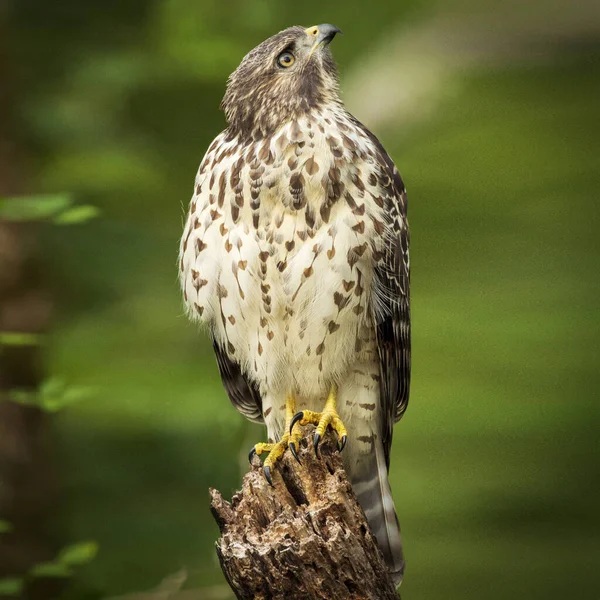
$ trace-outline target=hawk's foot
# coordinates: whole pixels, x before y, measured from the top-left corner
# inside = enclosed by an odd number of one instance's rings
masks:
[[[336,404],[337,396],[337,387],[333,385],[322,413],[308,410],[298,412],[290,421],[290,433],[297,424],[302,425],[312,424],[316,425],[313,443],[316,455],[319,456],[318,446],[328,427],[336,431],[338,438],[338,449],[340,452],[344,449],[347,439],[347,430],[337,412]]]
[[[263,464],[263,468],[265,476],[270,485],[273,486],[272,477],[271,472],[275,465],[281,458],[284,454],[285,450],[289,448],[296,460],[300,463],[296,448],[302,437],[299,425],[291,424],[292,416],[295,411],[295,402],[294,398],[290,396],[286,403],[286,424],[283,436],[279,442],[273,443],[259,443],[254,446],[250,452],[249,457],[250,464],[255,455],[259,456],[264,453],[268,454]]]

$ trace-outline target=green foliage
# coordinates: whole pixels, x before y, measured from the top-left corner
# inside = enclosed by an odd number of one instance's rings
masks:
[[[30,569],[29,574],[32,578],[49,577],[54,577],[64,578],[72,576],[72,572],[68,565],[63,564],[59,562],[46,562],[44,563],[39,563]]]
[[[23,578],[10,577],[0,579],[0,596],[6,596],[10,597],[15,596],[19,596],[23,590],[25,582]]]
[[[6,198],[0,198],[0,219],[11,221],[49,221],[57,225],[69,225],[82,223],[94,218],[101,212],[95,207],[87,205],[74,206],[71,196],[64,194],[53,194],[51,195],[41,195]]]
[[[44,338],[42,335],[19,332],[4,332],[0,331],[0,345],[13,346],[35,346],[39,345],[43,342]]]
[[[53,221],[56,225],[69,225],[83,223],[98,216],[99,212],[100,212],[98,208],[90,205],[81,205],[72,208],[56,216]]]
[[[38,564],[31,568],[29,572],[29,577],[69,577],[73,575],[72,567],[85,565],[91,562],[96,556],[98,552],[98,544],[93,541],[85,541],[63,548],[55,560]]]
[[[73,575],[72,567],[85,565],[91,562],[96,556],[98,552],[98,544],[93,541],[84,541],[66,547],[62,549],[55,560],[37,564],[32,567],[29,572],[29,577],[69,577]]]
[[[37,578],[68,578],[73,576],[74,572],[72,567],[85,565],[91,562],[96,557],[98,550],[98,546],[96,542],[90,541],[82,542],[63,548],[55,560],[36,564],[29,571],[25,577],[9,577],[0,579],[0,597],[6,596],[11,597],[20,595],[24,589],[27,582]],[[0,521],[0,525],[4,522]]]
[[[67,208],[72,204],[72,200],[70,196],[66,194],[54,194],[50,195],[44,195],[26,196],[10,198],[0,198],[0,218],[13,221],[34,221],[54,218]]]
[[[98,544],[93,541],[86,541],[66,547],[59,553],[58,561],[62,564],[71,566],[87,564],[95,558],[98,552]]]
[[[64,380],[57,377],[46,379],[36,392],[32,392],[20,389],[14,389],[10,391],[9,396],[12,401],[20,404],[34,406],[38,407],[47,412],[53,413],[83,400],[90,398],[93,394],[93,390],[89,387],[77,386],[68,386]]]
[[[48,221],[57,225],[73,225],[86,222],[98,216],[100,212],[95,206],[84,205],[72,206],[73,201],[68,194],[49,194],[48,195],[26,196],[20,196],[16,198],[0,198],[0,218],[9,221]]]
[[[87,565],[95,558],[98,552],[98,544],[94,541],[84,541],[62,548],[55,560],[36,564],[29,571],[25,578],[6,578],[0,580],[0,596],[16,596],[20,594],[27,580],[41,577],[64,578],[71,577],[73,573],[72,567]],[[73,386],[69,387],[62,379],[55,377],[44,381],[37,392],[33,393],[25,390],[11,390],[8,397],[13,401],[25,405],[36,406],[47,412],[56,412],[64,408],[90,396],[90,390],[82,387]],[[0,534],[13,531],[12,524],[4,520],[0,520]]]
[[[61,578],[71,577],[73,573],[72,567],[85,565],[91,562],[96,556],[98,552],[98,544],[94,541],[84,541],[62,548],[55,560],[36,564],[29,571],[25,578],[6,578],[0,580],[0,596],[19,596],[27,580],[44,577]],[[21,404],[38,407],[47,412],[56,412],[79,401],[89,397],[91,393],[90,389],[76,386],[69,386],[60,378],[54,377],[44,381],[37,392],[33,393],[25,390],[11,390],[8,397],[13,401]],[[0,534],[12,532],[13,528],[12,524],[4,520],[0,520]]]
[[[0,520],[0,534],[4,533],[8,533],[12,531],[13,527],[11,523],[7,521],[3,520]]]

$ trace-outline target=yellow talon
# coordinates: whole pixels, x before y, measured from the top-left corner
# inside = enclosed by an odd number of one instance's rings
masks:
[[[286,449],[289,448],[295,458],[300,462],[297,453],[296,447],[299,443],[301,438],[301,434],[299,426],[295,426],[291,422],[295,412],[296,408],[295,398],[290,394],[286,401],[286,423],[283,436],[279,442],[275,443],[259,443],[254,446],[249,455],[249,459],[252,464],[253,455],[260,455],[264,453],[268,453],[263,465],[264,472],[268,482],[272,486],[271,470],[284,454]]]
[[[292,419],[290,423],[290,431],[298,424],[303,425],[312,424],[316,425],[314,440],[314,446],[315,452],[318,456],[318,448],[320,440],[324,436],[328,426],[335,430],[339,438],[338,448],[341,453],[347,441],[347,430],[337,412],[337,387],[333,384],[322,413],[308,410],[297,413]]]
[[[266,443],[262,442],[256,444],[253,449],[252,454],[255,454],[259,456],[264,453],[267,452],[271,452],[276,444],[270,443]]]
[[[273,467],[278,460],[282,457],[288,445],[289,434],[286,433],[283,437],[281,441],[270,446],[273,446],[264,462],[264,467]]]

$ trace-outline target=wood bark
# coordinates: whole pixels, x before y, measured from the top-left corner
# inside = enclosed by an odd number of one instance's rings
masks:
[[[238,599],[249,600],[307,600],[311,599],[336,600],[399,600],[383,557],[344,471],[341,459],[330,433],[320,446],[320,457],[316,456],[312,447],[313,427],[309,425],[305,430],[299,453],[299,465],[288,450],[273,472],[273,488],[265,479],[259,459],[255,458],[251,470],[244,476],[241,490],[234,495],[231,503],[225,501],[219,492],[211,489],[211,509],[221,531],[216,547],[221,566],[226,578]]]

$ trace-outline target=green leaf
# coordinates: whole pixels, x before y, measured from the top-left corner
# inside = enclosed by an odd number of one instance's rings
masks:
[[[68,565],[58,562],[48,562],[44,563],[40,563],[32,567],[29,572],[30,576],[35,577],[71,577],[72,572]]]
[[[0,579],[0,596],[16,596],[20,595],[23,589],[24,585],[24,580],[21,578],[14,578],[11,577],[7,578]]]
[[[47,219],[65,210],[72,204],[72,200],[68,194],[56,194],[52,195],[46,195],[26,196],[0,199],[0,218],[13,221],[31,221]]]
[[[52,398],[41,398],[40,397],[38,407],[44,411],[49,413],[53,413],[57,412],[62,409],[63,405],[60,399]]]
[[[4,520],[0,520],[0,533],[7,533],[13,530],[13,525],[9,522]]]
[[[0,345],[19,346],[34,346],[41,345],[44,336],[20,332],[4,332],[0,331]]]
[[[9,391],[8,397],[12,402],[23,405],[27,405],[36,406],[39,404],[38,397],[36,393],[28,390],[22,389],[14,389]]]
[[[54,217],[54,223],[60,225],[67,225],[83,223],[98,216],[100,212],[97,207],[90,205],[81,205],[73,207],[62,213]]]
[[[59,377],[52,377],[45,380],[40,386],[39,390],[35,391],[23,389],[14,389],[9,391],[9,399],[16,403],[24,405],[36,406],[48,412],[53,413],[92,396],[94,392],[93,388],[78,386],[68,387],[63,379]]]
[[[44,381],[40,388],[38,403],[41,408],[49,412],[56,412],[59,410],[86,398],[90,397],[92,390],[89,388],[78,386],[68,387],[63,379],[58,377],[53,377]]]
[[[81,565],[89,563],[96,557],[98,550],[98,544],[93,541],[86,541],[69,546],[63,549],[58,556],[58,561],[66,565]]]
[[[91,387],[77,386],[69,387],[64,391],[62,397],[61,402],[63,406],[65,406],[76,403],[89,398],[93,395],[95,390]]]
[[[65,390],[66,386],[64,379],[57,377],[51,377],[43,381],[41,385],[39,390],[40,396],[47,398],[48,397],[55,397],[63,394]]]
[[[78,402],[83,399],[88,398],[92,393],[82,388],[73,390],[73,394],[69,389],[61,397],[43,397],[38,400],[39,407],[48,412],[56,412],[65,408],[70,405]]]

